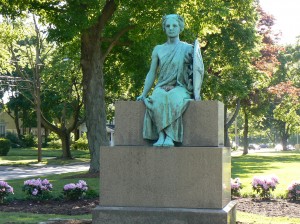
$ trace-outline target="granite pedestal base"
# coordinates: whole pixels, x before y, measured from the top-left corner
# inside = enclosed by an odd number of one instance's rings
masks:
[[[100,206],[96,207],[93,211],[93,224],[235,224],[236,222],[236,202],[231,202],[222,209],[207,209],[165,208],[127,207],[106,207]]]
[[[230,201],[230,187],[231,165],[230,149],[225,147],[173,147],[169,148],[159,147],[137,146],[116,146],[114,147],[101,147],[100,152],[100,205],[93,212],[93,223],[106,224],[197,224],[205,223],[230,224],[235,222],[235,204]]]

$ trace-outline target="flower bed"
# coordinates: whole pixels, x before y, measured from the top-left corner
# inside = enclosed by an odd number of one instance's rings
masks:
[[[253,190],[262,198],[265,199],[270,199],[271,197],[271,191],[273,191],[275,190],[277,185],[279,182],[278,178],[274,175],[271,175],[267,176],[256,176],[253,178],[252,185]]]
[[[3,203],[5,198],[9,195],[14,193],[13,191],[13,187],[11,187],[8,183],[4,181],[0,181],[0,204],[2,204]]]
[[[22,189],[29,197],[34,198],[45,199],[50,198],[50,194],[52,189],[52,184],[46,179],[42,180],[39,178],[37,179],[32,179],[24,181],[24,185]]]
[[[79,199],[83,198],[85,194],[88,189],[88,186],[86,182],[82,180],[79,180],[78,183],[70,183],[65,185],[63,189],[63,193],[66,199],[73,200]]]

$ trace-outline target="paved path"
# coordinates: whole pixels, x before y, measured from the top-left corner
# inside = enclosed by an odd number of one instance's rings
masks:
[[[4,166],[0,166],[0,180],[10,180],[14,179],[31,178],[38,178],[38,176],[42,176],[46,175],[57,174],[67,173],[71,172],[88,171],[89,167],[89,163],[78,163],[74,164],[64,165],[59,166],[55,165],[33,166],[20,167]]]

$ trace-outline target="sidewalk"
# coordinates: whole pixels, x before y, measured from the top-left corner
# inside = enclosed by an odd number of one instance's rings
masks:
[[[32,166],[20,167],[4,166],[0,166],[0,180],[10,180],[14,179],[31,178],[38,178],[38,176],[41,176],[55,174],[59,174],[72,172],[87,171],[89,170],[89,163],[75,163],[77,164],[61,165],[62,166],[54,165],[50,165]]]

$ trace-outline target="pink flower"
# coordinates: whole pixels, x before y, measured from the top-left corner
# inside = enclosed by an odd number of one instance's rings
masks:
[[[38,194],[38,190],[36,188],[32,191],[32,195],[37,195]]]
[[[277,176],[273,174],[269,176],[271,177],[270,178],[277,184],[279,183],[279,180]]]

